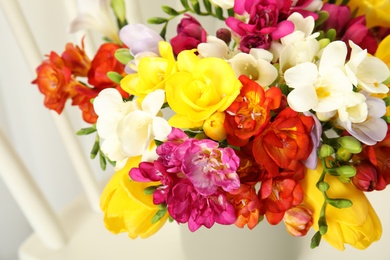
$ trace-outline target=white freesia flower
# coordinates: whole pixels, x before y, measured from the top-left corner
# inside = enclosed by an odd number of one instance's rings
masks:
[[[366,102],[366,98],[363,94],[354,92],[353,91],[351,92],[345,96],[345,104],[342,106],[337,110],[338,114],[338,119],[343,122],[351,121],[353,123],[360,123],[364,122],[367,118],[368,114],[368,107]]]
[[[81,12],[72,22],[70,26],[70,32],[75,32],[81,30],[92,30],[97,31],[114,41],[120,44],[120,40],[118,34],[118,28],[113,14],[110,6],[111,0],[84,0],[79,2]]]
[[[343,122],[338,117],[337,123],[341,126],[345,128],[350,134],[359,140],[363,143],[369,145],[373,145],[380,141],[384,139],[386,135],[388,126],[386,122],[381,118],[386,112],[386,105],[382,99],[369,96],[367,96],[366,105],[367,103],[367,117],[365,121],[358,123],[354,123],[350,120]]]
[[[208,57],[215,57],[224,59],[228,59],[231,57],[231,53],[228,46],[227,45],[224,41],[214,36],[207,36],[207,42],[198,44],[197,48],[198,54],[199,52],[199,57],[205,58]]]
[[[263,49],[252,48],[249,53],[239,53],[234,56],[229,62],[236,76],[245,75],[251,79],[255,81],[264,88],[266,88],[277,78],[278,74],[277,70],[271,63],[273,57],[271,53]]]
[[[139,110],[137,102],[123,102],[122,96],[120,94],[115,88],[108,88],[101,91],[98,96],[94,100],[94,109],[98,117],[96,125],[97,131],[102,140],[101,149],[104,154],[112,161],[119,161],[124,160],[130,156],[123,153],[121,148],[121,144],[116,131],[117,126],[119,121],[131,112]]]
[[[224,9],[228,9],[233,8],[234,4],[234,0],[210,0],[210,2]]]
[[[347,47],[342,41],[334,41],[324,48],[318,68],[314,63],[308,62],[299,64],[287,70],[284,75],[287,85],[293,89],[287,97],[288,103],[293,110],[300,112],[304,112],[312,109],[317,112],[329,112],[338,109],[345,104],[345,96],[351,92],[353,87],[349,79],[344,73],[342,69],[344,65],[347,52]]]
[[[295,30],[290,34],[282,38],[281,37],[282,48],[279,47],[280,51],[280,71],[283,72],[289,68],[301,63],[306,62],[312,62],[319,51],[320,47],[319,42],[315,39],[319,36],[319,32],[312,34],[315,24],[314,18],[311,16],[304,18],[301,14],[297,13],[292,13],[288,18],[288,20],[294,23]],[[272,48],[275,49],[276,45]]]
[[[135,110],[128,114],[118,122],[116,131],[120,140],[123,153],[129,156],[143,155],[154,142],[154,139],[164,142],[171,131],[171,127],[165,119],[160,116],[160,110],[165,100],[165,91],[160,89],[147,95],[142,103],[142,110]]]
[[[382,83],[390,76],[389,70],[386,64],[381,60],[376,57],[367,55],[367,50],[363,50],[357,45],[351,41],[349,41],[350,46],[352,50],[350,59],[345,66],[346,73],[349,77],[354,85],[368,92],[373,93],[386,93],[390,90],[386,85]]]

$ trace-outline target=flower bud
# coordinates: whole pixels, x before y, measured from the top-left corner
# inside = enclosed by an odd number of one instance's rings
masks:
[[[292,235],[298,237],[306,235],[306,234],[312,225],[313,224],[312,211],[307,207],[303,205],[299,205],[297,206],[292,208],[286,211],[284,217],[284,222],[286,226],[287,231]]]
[[[319,156],[322,158],[324,158],[330,156],[334,153],[334,149],[330,145],[324,144],[322,144],[319,152]]]
[[[351,153],[356,154],[361,152],[362,150],[362,146],[361,142],[356,139],[355,137],[351,136],[344,136],[339,138],[338,137],[338,142],[341,146],[342,147],[346,149]]]
[[[229,30],[225,28],[221,28],[219,29],[218,29],[216,33],[216,37],[222,40],[223,40],[228,46],[231,41],[231,34],[230,30]]]
[[[350,160],[352,156],[351,152],[346,149],[347,148],[340,147],[337,151],[336,156],[337,154],[337,159],[341,160],[346,162]]]
[[[355,165],[357,172],[355,176],[352,179],[353,184],[360,190],[365,191],[381,190],[385,188],[386,184],[378,173],[376,169],[371,163],[367,162],[362,162],[356,165]]]
[[[356,175],[356,169],[352,166],[346,165],[344,165],[337,168],[336,169],[337,173],[341,176],[346,178],[350,178]]]
[[[216,112],[207,119],[205,121],[203,125],[203,129],[206,135],[212,139],[216,141],[221,141],[225,139],[226,139],[227,133],[224,127],[225,116],[225,112]]]

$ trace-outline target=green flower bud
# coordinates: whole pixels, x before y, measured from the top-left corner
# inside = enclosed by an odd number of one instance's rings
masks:
[[[344,147],[340,147],[337,151],[336,155],[337,157],[337,159],[341,160],[346,162],[350,160],[352,156],[352,153],[345,148]]]
[[[362,150],[362,145],[360,141],[359,141],[355,138],[351,136],[344,136],[339,138],[338,137],[338,142],[340,145],[342,147],[348,150],[350,153],[355,154],[360,153]]]
[[[322,158],[324,158],[330,156],[335,152],[333,148],[329,145],[325,144],[322,144],[319,152],[319,156]]]
[[[341,176],[345,177],[350,178],[354,177],[356,174],[356,170],[353,166],[345,165],[344,165],[337,168],[336,169],[337,173]]]

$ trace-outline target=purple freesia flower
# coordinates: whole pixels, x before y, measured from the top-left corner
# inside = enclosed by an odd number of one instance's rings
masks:
[[[142,52],[152,52],[159,55],[158,43],[164,40],[159,34],[148,27],[142,24],[130,24],[125,26],[120,30],[119,35],[122,42],[129,48],[132,55],[134,56]]]
[[[315,125],[314,123],[313,128],[310,135],[313,143],[313,147],[311,152],[308,158],[302,162],[306,165],[304,166],[313,170],[317,168],[318,158],[317,154],[317,150],[320,145],[321,141],[322,127],[321,123],[316,116],[309,112],[304,112],[304,115],[309,116],[310,116],[314,119]]]
[[[234,207],[231,203],[227,201],[225,193],[240,188],[240,182],[236,171],[239,165],[239,158],[231,148],[220,148],[218,143],[209,139],[199,140],[193,138],[189,138],[180,129],[174,128],[168,137],[168,141],[160,145],[156,151],[159,158],[152,163],[148,162],[140,163],[139,167],[131,169],[129,173],[130,177],[136,181],[160,181],[161,185],[156,190],[153,195],[153,200],[155,204],[166,203],[169,213],[178,223],[188,223],[189,229],[193,232],[202,226],[209,228],[215,223],[224,224],[233,224],[236,220],[236,215]]]

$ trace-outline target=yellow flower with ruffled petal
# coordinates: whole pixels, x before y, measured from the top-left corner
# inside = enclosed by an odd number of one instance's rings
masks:
[[[345,250],[344,244],[348,244],[359,249],[366,249],[371,243],[380,239],[382,231],[382,227],[379,219],[370,203],[362,191],[358,190],[353,184],[341,182],[337,177],[327,175],[324,180],[331,186],[327,193],[330,198],[344,198],[352,201],[353,205],[348,208],[339,209],[329,205],[326,208],[326,218],[328,226],[328,232],[322,237],[331,245],[340,250]],[[303,204],[307,205],[313,211],[314,225],[314,229],[318,230],[318,221],[321,209],[324,199],[322,193],[317,189],[316,184],[322,172],[322,167],[320,163],[316,170],[312,170],[308,169],[305,177],[301,183],[305,195]]]
[[[156,57],[146,56],[141,58],[138,65],[138,73],[130,74],[126,75],[120,82],[122,88],[127,92],[135,96],[139,97],[138,101],[141,102],[146,95],[158,89],[165,89],[165,82],[167,78],[172,72],[175,63],[175,59],[173,53],[171,45],[167,42],[161,41],[159,43],[159,47],[160,57]]]
[[[149,186],[158,185],[158,183],[152,182],[147,183],[131,181],[128,174],[130,169],[138,166],[142,157],[138,156],[139,157],[131,157],[127,162],[125,167],[115,173],[106,186],[101,196],[100,206],[104,214],[104,222],[107,229],[113,233],[128,232],[128,236],[133,239],[138,237],[145,238],[150,236],[157,232],[165,223],[169,214],[165,214],[160,220],[155,223],[152,223],[152,219],[159,209],[158,206],[153,204],[152,195],[148,195],[144,194],[144,189]]]
[[[356,16],[366,15],[367,26],[370,28],[377,26],[390,27],[390,15],[389,17],[390,9],[390,1],[386,0],[350,0],[347,5],[350,6],[352,11],[357,10]]]
[[[223,59],[212,57],[202,59],[195,55],[193,51],[183,51],[178,55],[175,72],[167,79],[165,88],[167,101],[172,110],[177,113],[168,121],[172,126],[184,128],[201,127],[204,121],[217,111],[222,112],[233,102],[240,92],[241,84],[237,78],[229,64]]]

